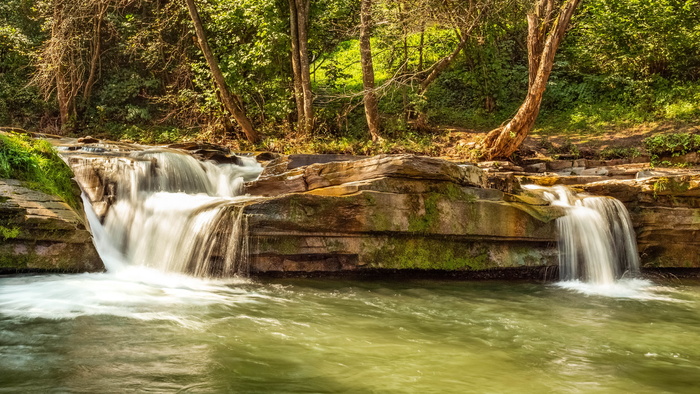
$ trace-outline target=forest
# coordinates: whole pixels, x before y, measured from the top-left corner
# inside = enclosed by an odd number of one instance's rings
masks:
[[[101,138],[159,144],[185,140],[207,140],[242,150],[267,150],[281,152],[374,154],[407,152],[468,158],[511,157],[526,135],[538,135],[544,145],[548,135],[619,135],[629,130],[696,130],[700,120],[700,0],[147,0],[4,0],[0,5],[0,125],[63,135],[91,135]],[[511,148],[493,151],[498,138],[510,139]]]

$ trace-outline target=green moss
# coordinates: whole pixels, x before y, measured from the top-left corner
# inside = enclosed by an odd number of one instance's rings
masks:
[[[654,182],[653,187],[653,191],[655,195],[658,194],[684,193],[690,189],[690,184],[686,181],[679,181],[673,178],[661,177]]]
[[[0,268],[8,268],[15,269],[24,268],[28,268],[32,260],[29,255],[14,255],[0,254]]]
[[[393,238],[384,240],[378,245],[364,245],[364,250],[376,249],[368,253],[371,266],[379,268],[398,269],[424,269],[447,270],[483,270],[491,267],[491,262],[488,253],[484,248],[471,251],[461,243],[420,238],[400,239]]]
[[[436,193],[428,193],[422,198],[423,206],[423,214],[418,213],[420,210],[420,204],[421,196],[416,196],[418,201],[413,212],[409,217],[408,229],[412,232],[425,233],[432,229],[439,223],[440,215],[438,204],[442,196]]]
[[[20,233],[20,229],[18,227],[14,227],[10,228],[0,225],[0,237],[4,240],[16,238],[18,237]]]
[[[0,134],[0,178],[8,178],[22,180],[27,187],[60,197],[73,208],[79,208],[79,203],[74,193],[74,189],[72,179],[73,175],[71,170],[58,155],[56,151],[50,143],[44,140],[36,140],[24,135],[16,134]]]

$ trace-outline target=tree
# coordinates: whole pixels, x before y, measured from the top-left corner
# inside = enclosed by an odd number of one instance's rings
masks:
[[[528,53],[528,90],[527,97],[514,116],[505,126],[492,130],[487,136],[482,144],[482,157],[488,160],[501,157],[505,158],[510,156],[517,150],[533,127],[539,113],[542,97],[552,70],[555,54],[565,34],[572,16],[581,0],[564,0],[560,6],[558,0],[538,0],[533,10],[528,13],[528,37],[527,41]]]
[[[91,95],[93,87],[98,77],[100,61],[103,52],[101,45],[106,15],[108,11],[122,9],[130,4],[133,0],[79,0],[75,1],[61,0],[50,0],[39,4],[47,21],[44,28],[50,32],[50,37],[43,45],[38,56],[37,73],[32,80],[44,93],[48,99],[55,92],[59,108],[61,127],[65,129],[71,123],[71,119],[77,120],[79,107],[84,108]],[[82,95],[82,101],[78,100]]]
[[[291,54],[293,78],[294,94],[297,111],[297,121],[302,131],[306,134],[310,134],[314,126],[313,101],[313,94],[311,88],[310,63],[308,45],[309,26],[310,4],[310,0],[288,0],[290,9],[290,26]]]
[[[375,84],[370,40],[371,36],[372,22],[372,0],[362,0],[361,5],[360,44],[360,50],[362,70],[364,94],[364,105],[367,122],[370,135],[373,141],[377,141],[381,139],[379,131],[380,129],[380,124],[377,98],[374,90]]]
[[[223,104],[240,125],[248,140],[252,142],[257,142],[260,138],[259,134],[255,129],[242,108],[242,100],[230,92],[226,83],[225,78],[213,53],[209,45],[204,31],[202,22],[196,7],[194,0],[186,0],[186,2],[190,16],[194,25],[198,43],[201,49],[216,83]]]
[[[431,85],[454,61],[457,57],[465,48],[471,37],[472,30],[482,22],[490,8],[496,8],[497,0],[482,0],[480,1],[470,1],[465,4],[459,4],[453,5],[456,9],[447,6],[443,6],[445,15],[450,15],[450,23],[454,25],[455,33],[458,39],[458,43],[450,53],[439,60],[426,70],[422,71],[422,55],[421,58],[421,66],[419,69],[420,74],[424,76],[419,84],[418,95],[421,96],[425,95]],[[427,113],[423,110],[418,113],[416,121],[416,127],[420,129],[427,129]],[[454,15],[459,15],[459,17],[454,17]]]

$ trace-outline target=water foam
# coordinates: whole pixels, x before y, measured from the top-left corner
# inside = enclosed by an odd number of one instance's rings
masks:
[[[116,273],[108,273],[64,275],[27,276],[0,278],[0,312],[5,316],[21,319],[31,319],[40,318],[58,320],[90,315],[108,315],[143,320],[169,320],[185,326],[194,326],[197,322],[192,317],[191,309],[216,304],[232,304],[254,302],[263,295],[245,289],[245,285],[250,284],[246,279],[232,278],[225,280],[207,280],[178,274],[166,273],[143,267],[128,267]]]

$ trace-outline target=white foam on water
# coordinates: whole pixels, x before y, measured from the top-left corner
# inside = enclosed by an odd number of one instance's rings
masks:
[[[267,296],[241,287],[251,282],[245,279],[233,278],[225,280],[208,280],[178,274],[166,273],[143,267],[128,267],[118,272],[113,273],[31,276],[0,278],[0,315],[22,319],[42,318],[47,319],[72,319],[80,316],[97,315],[108,315],[143,320],[170,320],[186,326],[197,324],[191,311],[205,306],[219,304],[229,305],[253,302]]]
[[[648,280],[640,279],[620,279],[612,283],[601,284],[584,282],[577,280],[562,281],[554,284],[555,286],[580,293],[589,296],[599,296],[647,301],[684,302],[680,299],[672,297],[669,293],[673,293],[673,289],[663,286],[659,286]]]

